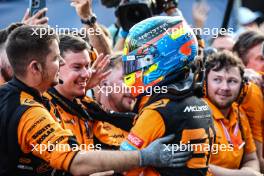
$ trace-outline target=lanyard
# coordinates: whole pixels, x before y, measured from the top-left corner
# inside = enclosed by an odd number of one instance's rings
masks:
[[[234,144],[233,143],[230,136],[228,131],[224,124],[223,123],[221,119],[220,121],[222,126],[224,130],[224,133],[227,139],[230,144]],[[238,122],[236,122],[236,125],[233,133],[235,137],[236,135],[237,137],[239,126]]]
[[[66,102],[56,94],[56,92],[54,93],[50,91],[47,92],[53,97],[53,100],[55,100],[62,105],[63,105],[63,107],[68,109],[72,115],[77,115],[78,118],[83,120],[85,125],[86,134],[88,138],[92,138],[92,130],[89,126],[88,120],[93,121],[93,119],[92,118],[84,108],[81,103],[80,105],[76,102],[71,102],[70,101],[71,105],[68,105],[67,102]],[[82,134],[82,128],[80,126],[80,121],[79,124],[79,128]],[[81,111],[85,116],[85,117],[80,113],[77,111]]]
[[[88,120],[85,120],[84,125],[85,123],[86,133],[86,134],[88,138],[92,138],[93,137],[92,132],[93,127],[93,123],[92,122],[92,127],[89,127],[89,123]]]

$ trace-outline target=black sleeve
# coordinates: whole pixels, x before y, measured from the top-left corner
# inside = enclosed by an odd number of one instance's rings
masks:
[[[113,125],[126,131],[130,131],[133,125],[134,119],[136,115],[135,113],[129,112],[124,113],[111,111],[112,112],[107,112],[102,109],[100,105],[94,102],[86,103],[86,102],[84,103],[87,108],[87,111],[94,120],[102,121],[107,122]]]

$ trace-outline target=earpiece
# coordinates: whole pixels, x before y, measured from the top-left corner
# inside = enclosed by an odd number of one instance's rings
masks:
[[[63,84],[65,82],[61,79],[59,79],[59,84]]]

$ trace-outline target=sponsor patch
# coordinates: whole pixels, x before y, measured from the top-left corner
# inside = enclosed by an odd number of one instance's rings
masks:
[[[105,129],[107,131],[111,131],[112,127],[111,129],[111,126],[104,123],[103,125],[103,129]]]
[[[133,146],[131,145],[127,142],[122,142],[120,146],[120,150],[123,151],[138,150]]]
[[[108,136],[114,138],[119,138],[124,139],[125,138],[124,134],[115,134]]]
[[[20,158],[19,159],[19,163],[24,164],[30,164],[31,163],[31,159],[22,157]]]
[[[40,174],[43,173],[53,170],[47,163],[42,163],[36,168],[36,172]]]
[[[28,133],[30,133],[36,126],[38,124],[45,120],[46,118],[47,117],[43,116],[41,117],[29,128]]]
[[[41,144],[49,135],[55,131],[55,130],[56,129],[52,128],[50,129],[44,134],[36,141],[38,144]]]
[[[127,138],[129,142],[130,142],[136,146],[136,147],[141,148],[144,142],[144,141],[132,133],[130,133]]]
[[[186,106],[183,112],[195,112],[208,111],[209,109],[210,108],[206,105],[200,106],[195,105],[193,106]]]
[[[164,107],[168,104],[169,100],[165,100],[164,99],[157,101],[153,103],[146,107],[146,108],[151,109],[156,109],[160,107]]]
[[[50,128],[50,126],[52,125],[48,124],[47,125],[38,131],[32,136],[33,138],[34,139],[35,139],[43,133]]]
[[[22,99],[21,103],[22,102],[21,104],[31,106],[41,106],[42,108],[42,105],[36,101],[31,99],[25,98],[27,99]]]

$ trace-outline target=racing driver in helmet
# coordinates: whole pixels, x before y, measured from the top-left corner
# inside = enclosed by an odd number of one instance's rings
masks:
[[[139,175],[150,176],[154,175],[171,176],[199,176],[206,175],[210,156],[210,151],[214,136],[211,112],[208,106],[202,99],[197,96],[197,90],[203,80],[202,71],[200,71],[197,57],[198,45],[196,38],[192,30],[184,20],[180,17],[156,16],[142,21],[131,28],[127,37],[125,44],[124,53],[122,59],[124,75],[124,83],[130,90],[132,95],[138,98],[139,104],[138,113],[134,125],[125,141],[120,146],[120,150],[135,150],[144,148],[150,144],[153,140],[169,134],[176,134],[173,143],[167,144],[175,146],[173,152],[189,150],[191,154],[185,155],[191,158],[184,164],[176,168],[166,168],[162,169],[154,168],[141,168],[127,172],[126,175],[134,176]]]

